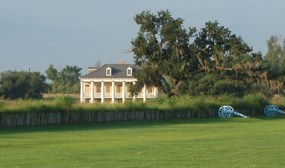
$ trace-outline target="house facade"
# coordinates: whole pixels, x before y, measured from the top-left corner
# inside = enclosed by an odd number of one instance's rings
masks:
[[[88,73],[80,78],[80,101],[83,102],[91,102],[89,103],[99,102],[103,103],[108,102],[112,103],[119,102],[124,102],[128,100],[135,101],[136,99],[140,99],[144,102],[150,98],[154,98],[158,96],[158,89],[155,87],[147,88],[149,87],[144,86],[141,92],[136,96],[131,96],[130,91],[130,87],[136,83],[137,79],[133,75],[138,69],[136,65],[132,64],[105,64],[97,69],[95,68],[88,68]]]

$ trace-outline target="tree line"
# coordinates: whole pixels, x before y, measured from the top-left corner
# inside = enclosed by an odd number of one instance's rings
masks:
[[[284,93],[284,85],[285,47],[279,44],[276,36],[272,36],[267,42],[268,46],[268,53],[263,57],[260,52],[253,52],[253,49],[237,35],[232,33],[229,29],[221,25],[217,21],[211,22],[206,22],[204,27],[199,30],[195,27],[183,28],[184,20],[181,18],[173,18],[170,12],[162,10],[154,14],[148,11],[144,11],[136,15],[133,20],[139,25],[139,30],[136,37],[131,42],[135,63],[143,69],[136,75],[138,82],[132,88],[132,93],[137,94],[144,84],[161,88],[168,96],[185,95],[206,95],[217,96],[223,94],[228,94],[236,96],[242,96],[246,94],[254,93],[258,92],[268,96],[277,93]]]
[[[260,93],[267,96],[271,96],[274,94],[284,94],[285,72],[285,38],[283,44],[278,36],[271,36],[267,42],[268,51],[265,56],[258,52],[254,52],[252,48],[238,36],[230,31],[229,28],[220,25],[217,21],[211,22],[206,22],[204,26],[199,30],[195,27],[184,28],[184,20],[181,18],[173,18],[171,14],[168,10],[163,10],[154,14],[148,11],[144,11],[136,15],[133,20],[139,25],[139,30],[136,37],[131,42],[131,51],[134,55],[134,61],[141,69],[134,75],[139,80],[131,88],[131,94],[138,94],[144,85],[159,87],[168,97],[181,95],[202,96],[218,96],[224,94],[236,96],[242,96],[253,93]],[[79,93],[80,87],[80,83],[79,79],[82,68],[75,66],[67,66],[60,70],[51,65],[46,69],[46,77],[37,72],[12,71],[2,72],[0,75],[0,97],[11,99],[22,98],[40,98],[42,92],[51,93]]]
[[[26,99],[37,99],[42,98],[42,93],[79,93],[80,87],[80,82],[79,78],[81,75],[80,71],[83,69],[76,66],[72,66],[66,65],[62,70],[58,70],[51,64],[46,71],[46,76],[41,74],[38,72],[14,71],[8,71],[0,73],[0,98],[11,99],[19,99],[17,98]]]

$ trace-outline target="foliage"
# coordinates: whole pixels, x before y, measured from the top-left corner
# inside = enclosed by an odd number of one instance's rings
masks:
[[[153,99],[148,99],[146,103],[140,102],[129,102],[114,104],[91,104],[87,103],[81,104],[77,103],[76,99],[69,96],[64,95],[50,100],[20,100],[10,101],[0,108],[0,112],[14,112],[18,113],[23,112],[58,112],[62,111],[69,112],[81,112],[98,111],[102,112],[115,111],[149,111],[162,110],[170,111],[189,110],[198,113],[208,111],[217,111],[220,106],[225,105],[232,105],[235,109],[247,111],[250,110],[250,113],[259,115],[263,110],[261,109],[270,103],[266,98],[258,95],[251,95],[242,97],[244,98],[239,98],[226,95],[222,95],[217,97],[211,97],[199,96],[191,97],[187,96],[167,97],[160,97]]]
[[[218,86],[209,88],[209,91],[214,92],[219,95],[227,93],[233,88],[236,95],[242,90],[244,86],[241,81],[248,84],[255,82],[263,78],[265,70],[262,61],[261,53],[253,53],[251,48],[238,36],[234,34],[227,28],[220,25],[217,21],[211,22],[206,22],[204,27],[198,32],[194,26],[186,30],[183,26],[183,19],[179,18],[173,18],[170,12],[161,10],[154,15],[148,11],[144,11],[134,17],[140,28],[136,38],[131,42],[136,64],[142,68],[141,72],[136,75],[138,82],[136,87],[135,84],[131,91],[136,94],[143,85],[160,87],[169,97],[181,94],[185,89],[185,85],[190,83],[192,78],[202,77],[205,75],[212,74],[221,79],[228,79],[225,81],[221,81],[219,84],[227,87],[225,91]],[[240,93],[241,97],[246,91]],[[233,82],[229,80],[237,80]]]
[[[37,72],[28,72],[20,71],[22,72],[14,71],[7,71],[0,74],[0,97],[2,97],[6,99],[14,99],[23,98],[28,99],[33,98],[37,99],[42,97],[41,93],[45,90],[46,86],[45,81],[45,77],[39,73]]]
[[[264,107],[270,104],[268,100],[262,96],[254,94],[255,95],[247,95],[242,98],[243,99],[238,99],[232,102],[232,106],[239,110],[240,110],[247,113],[249,115],[263,115],[263,113]]]
[[[59,71],[52,65],[50,65],[46,71],[47,77],[47,78],[51,80],[52,82],[50,86],[50,92],[55,93],[79,93],[80,87],[80,82],[79,78],[81,75],[80,71],[83,69],[76,66],[70,66],[68,65],[65,67],[60,71]]]
[[[211,74],[200,74],[195,77],[188,80],[186,84],[186,85],[181,88],[181,95],[185,94],[185,93],[190,95],[193,96],[216,96],[227,95],[231,95],[235,97],[242,97],[247,94],[253,93],[257,93],[255,92],[256,90],[255,85],[251,85],[243,81],[232,79],[225,79],[217,77]]]
[[[174,19],[169,11],[161,11],[156,14],[152,14],[148,11],[145,11],[135,16],[135,21],[140,27],[137,37],[131,42],[132,46],[132,51],[135,56],[135,63],[141,67],[142,69],[141,73],[136,76],[138,79],[138,84],[143,83],[149,86],[157,86],[163,89],[169,96],[177,94],[178,89],[182,85],[183,81],[187,79],[191,73],[197,70],[194,63],[195,59],[190,51],[189,41],[195,32],[194,28],[187,29],[183,28],[183,19],[180,18]],[[163,87],[162,81],[167,82],[167,85],[172,89],[168,90]],[[140,90],[140,87],[136,88]]]
[[[4,107],[5,105],[5,104],[4,100],[1,100],[0,98],[0,109]]]
[[[55,112],[59,111],[54,102],[55,101],[39,100],[34,100],[28,99],[30,100],[24,99],[20,99],[16,100],[6,100],[4,101],[5,107],[4,105],[1,109],[0,107],[0,112],[11,113],[18,113],[27,112],[25,113],[32,112]]]
[[[63,110],[66,111],[70,111],[72,106],[76,103],[76,101],[73,97],[69,96],[67,96],[63,95],[65,96],[60,96],[56,98],[55,97],[55,101],[58,107]]]
[[[265,60],[267,64],[268,68],[267,79],[268,77],[267,85],[271,91],[271,93],[285,94],[284,84],[285,86],[285,38],[282,46],[280,40],[281,39],[276,36],[271,36],[267,42],[268,50],[265,56]]]
[[[231,68],[235,69],[235,65],[239,63],[246,62],[251,58],[250,53],[252,50],[241,38],[236,35],[231,33],[229,29],[222,26],[216,21],[214,22],[206,22],[205,25],[197,35],[193,44],[192,45],[196,56],[199,61],[199,64],[204,71],[222,75],[227,77],[227,74],[222,74],[232,70]]]
[[[62,69],[59,73],[59,81],[65,83],[69,83],[73,84],[75,83],[79,83],[80,79],[79,81],[80,74],[81,76],[80,71],[83,69],[76,66],[68,66],[68,65]]]
[[[215,84],[219,79],[214,76],[211,74],[200,74],[193,77],[188,80],[187,79],[186,85],[185,85],[181,88],[180,95],[187,94],[193,96],[209,96],[213,95],[213,87]]]
[[[55,69],[53,65],[49,65],[48,69],[45,71],[47,75],[47,78],[53,81],[59,80],[58,79],[58,70],[56,68]]]
[[[213,94],[214,96],[218,96],[224,94],[226,94],[241,97],[245,95],[245,92],[247,92],[248,88],[244,82],[236,80],[230,80],[226,79],[224,80],[220,80],[214,84],[213,89]]]
[[[280,64],[280,63],[282,51],[282,48],[280,44],[279,45],[279,40],[277,36],[271,36],[267,42],[268,51],[267,52],[265,56],[265,60],[269,62],[270,66],[270,70],[273,74],[277,75],[281,73],[281,67],[284,65]]]

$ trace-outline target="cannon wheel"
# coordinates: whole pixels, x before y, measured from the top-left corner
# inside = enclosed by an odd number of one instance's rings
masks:
[[[218,113],[218,114],[220,118],[229,118],[233,116],[234,109],[230,106],[223,106],[219,108]]]
[[[273,105],[269,105],[265,107],[264,110],[264,114],[269,117],[271,117],[275,116],[278,112],[278,110],[279,110],[277,106]]]

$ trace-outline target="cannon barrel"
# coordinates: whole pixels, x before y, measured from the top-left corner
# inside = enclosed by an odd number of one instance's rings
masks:
[[[229,118],[235,116],[233,115],[239,116],[243,118],[248,118],[248,116],[244,115],[243,114],[236,111],[235,111],[233,107],[229,106],[221,106],[218,111],[218,114],[220,118]]]
[[[267,105],[264,109],[264,114],[269,117],[272,117],[278,114],[278,113],[283,114],[285,114],[285,112],[284,111],[279,109],[276,105]]]

